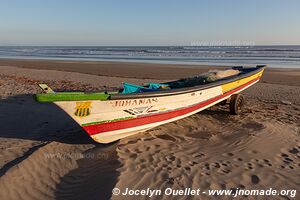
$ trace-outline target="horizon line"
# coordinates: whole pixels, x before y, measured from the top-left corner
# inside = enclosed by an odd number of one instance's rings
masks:
[[[244,47],[263,46],[300,46],[300,44],[267,44],[249,45],[198,45],[200,46],[194,45],[1,45],[0,43],[0,47]]]

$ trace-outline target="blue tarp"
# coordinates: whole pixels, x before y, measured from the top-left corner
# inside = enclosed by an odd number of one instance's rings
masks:
[[[155,90],[165,87],[169,87],[169,85],[167,84],[153,83],[149,83],[149,87],[147,88],[152,89],[157,89]]]
[[[143,88],[144,90],[144,87],[132,84],[127,83],[123,83],[123,89],[122,93],[125,94],[134,93],[138,93],[142,91]]]
[[[123,89],[122,93],[125,94],[135,93],[146,92],[155,91],[159,89],[161,88],[159,87],[165,86],[169,86],[166,84],[160,84],[154,83],[150,83],[148,88],[141,86],[133,84],[125,83],[123,83]]]

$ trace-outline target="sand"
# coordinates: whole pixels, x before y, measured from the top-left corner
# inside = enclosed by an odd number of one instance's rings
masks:
[[[63,112],[51,104],[41,104],[34,101],[31,95],[40,91],[35,83],[45,82],[56,90],[84,90],[89,91],[118,88],[124,81],[139,84],[143,82],[159,82],[163,80],[169,80],[207,70],[209,66],[186,66],[97,62],[41,61],[0,60],[0,157],[0,199],[134,199],[149,199],[145,196],[116,196],[111,194],[112,189],[116,187],[123,191],[127,188],[134,189],[171,189],[198,188],[202,190],[239,188],[250,189],[294,189],[299,191],[300,187],[300,74],[298,70],[268,69],[261,82],[243,92],[246,99],[246,106],[244,112],[238,116],[229,115],[227,106],[215,106],[192,116],[107,145],[98,144],[94,142]],[[233,199],[225,196],[213,197],[205,194],[195,197],[156,196],[151,199]],[[299,193],[293,198],[287,195],[271,197],[267,199],[299,199]],[[266,197],[251,197],[247,199],[266,199]],[[246,199],[242,196],[234,199]]]

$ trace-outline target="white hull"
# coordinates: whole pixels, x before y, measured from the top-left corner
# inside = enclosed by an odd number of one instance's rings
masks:
[[[163,124],[175,121],[187,117],[229,98],[232,95],[242,91],[259,81],[263,71],[245,79],[222,85],[182,94],[150,98],[128,99],[112,100],[102,101],[98,100],[84,101],[59,101],[54,103],[66,112],[80,125],[84,128],[95,141],[102,143],[108,143],[122,138],[127,137]]]

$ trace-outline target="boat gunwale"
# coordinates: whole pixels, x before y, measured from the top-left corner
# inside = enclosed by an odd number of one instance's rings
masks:
[[[102,101],[117,100],[135,99],[148,98],[152,98],[168,96],[184,94],[194,92],[201,90],[207,89],[218,86],[228,83],[246,78],[258,73],[265,69],[267,65],[257,65],[256,67],[252,67],[246,68],[242,67],[232,67],[232,69],[236,69],[241,70],[245,69],[249,69],[253,70],[246,73],[237,75],[227,78],[221,79],[210,83],[188,87],[160,90],[149,92],[137,93],[123,94],[121,93],[113,94],[110,92],[102,92],[104,91],[91,93],[77,92],[62,92],[50,94],[49,93],[45,94],[44,93],[40,94],[35,94],[35,99],[39,102],[46,103],[44,102],[49,102],[76,101],[81,101],[98,100]],[[69,98],[53,98],[59,95],[65,95]]]
[[[266,65],[258,65],[255,67],[249,68],[247,69],[251,69],[253,68],[255,69],[247,73],[238,75],[228,78],[221,79],[207,84],[193,86],[191,87],[178,88],[174,89],[162,90],[151,92],[140,93],[122,94],[112,94],[108,100],[120,100],[129,99],[150,98],[154,98],[159,97],[176,95],[194,92],[201,90],[207,89],[218,86],[228,83],[246,78],[256,74],[262,71],[266,68]],[[232,67],[232,69],[246,69],[248,68],[241,67]]]

